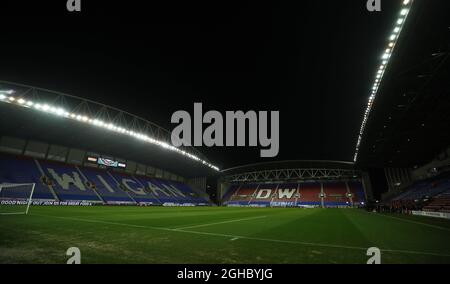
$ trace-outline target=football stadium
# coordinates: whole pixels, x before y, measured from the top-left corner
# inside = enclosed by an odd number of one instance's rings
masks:
[[[119,83],[110,77],[93,82],[81,70],[76,79],[66,78],[66,69],[55,70],[50,77],[43,65],[18,72],[16,77],[8,75],[21,57],[29,61],[28,48],[22,53],[21,40],[15,47],[19,55],[1,63],[0,94],[0,263],[37,264],[277,264],[449,264],[450,259],[450,16],[445,1],[398,0],[382,6],[387,15],[373,20],[373,27],[380,30],[366,50],[342,52],[344,67],[337,61],[329,67],[351,82],[328,88],[335,80],[322,78],[315,90],[335,90],[326,106],[323,97],[302,109],[296,101],[279,96],[271,97],[266,105],[263,96],[240,103],[241,93],[218,99],[199,98],[209,105],[204,108],[224,110],[280,109],[280,156],[273,158],[261,158],[258,151],[242,145],[231,150],[221,147],[173,146],[171,127],[160,121],[170,121],[171,112],[166,113],[166,105],[175,104],[174,109],[190,109],[199,99],[195,94],[179,103],[162,90],[168,86],[152,88],[142,83],[153,96],[147,100],[136,94],[140,89],[127,83],[126,77]],[[60,59],[48,50],[42,57],[54,69]],[[126,86],[116,92],[122,97],[116,100],[105,94],[96,96],[96,92],[113,92],[117,85]],[[341,19],[336,29],[351,33],[349,19]],[[283,107],[299,108],[290,113],[299,120],[284,120]],[[364,93],[355,92],[355,100],[347,100],[344,93],[353,91],[360,86]],[[363,10],[361,18],[372,17],[364,2],[355,8]],[[166,76],[175,61],[167,65],[155,64]],[[176,92],[191,78],[172,76],[178,80]],[[307,19],[307,35],[314,41],[313,24]],[[70,80],[86,87],[62,88]],[[188,72],[191,60],[182,59],[184,65],[180,73]],[[196,65],[211,59],[198,59],[205,50],[196,51]],[[217,79],[199,76],[202,86]],[[252,129],[251,116],[243,119],[248,131]],[[1,49],[8,55],[8,33]],[[185,87],[193,93],[203,92],[202,87]],[[126,60],[120,55],[114,55],[114,65]],[[125,38],[118,48],[134,44]],[[69,70],[80,58],[65,63]],[[50,48],[53,43],[43,43],[42,50]],[[353,75],[361,77],[360,83],[351,80]],[[341,97],[343,102],[334,104],[334,97]],[[223,84],[224,93],[234,88]],[[131,53],[139,53],[138,47],[133,46]],[[359,71],[359,64],[364,65],[366,72]],[[289,82],[287,74],[280,82]],[[273,32],[280,41],[283,36]],[[355,35],[354,41],[364,41]],[[81,91],[93,86],[92,91]]]

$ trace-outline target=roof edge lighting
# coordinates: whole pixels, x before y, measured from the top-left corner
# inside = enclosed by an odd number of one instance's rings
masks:
[[[389,63],[389,61],[394,51],[401,33],[405,24],[410,11],[412,6],[413,0],[403,0],[402,6],[394,27],[391,33],[388,37],[388,42],[386,48],[380,58],[380,64],[377,70],[374,78],[374,82],[371,88],[370,94],[358,136],[358,139],[356,144],[354,157],[353,160],[355,162],[357,161],[361,143],[362,139],[369,116],[374,102],[378,93],[379,86],[380,86],[384,75]]]
[[[220,171],[218,167],[199,157],[198,156],[183,150],[163,141],[158,140],[151,137],[146,134],[133,131],[133,130],[124,128],[107,121],[100,120],[83,114],[70,112],[61,107],[25,99],[23,98],[14,96],[15,92],[14,90],[0,90],[0,101],[7,103],[12,104],[26,108],[35,110],[72,120],[91,125],[121,134],[156,145],[168,150],[173,151],[198,162],[216,171]]]

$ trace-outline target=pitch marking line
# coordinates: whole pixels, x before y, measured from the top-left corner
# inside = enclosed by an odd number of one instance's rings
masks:
[[[450,228],[443,227],[435,225],[433,225],[416,221],[405,219],[388,215],[383,214],[379,213],[376,213],[376,216],[380,216],[397,220],[410,223],[421,225],[437,229],[448,231],[450,231]]]
[[[183,230],[177,229],[179,230],[162,227],[158,227],[137,225],[130,224],[96,220],[90,219],[84,219],[49,215],[33,214],[29,214],[34,216],[51,217],[60,219],[73,220],[75,221],[86,222],[130,227],[159,230],[174,232],[186,233],[211,236],[224,237],[230,239],[234,238],[268,242],[282,243],[289,244],[295,244],[299,245],[332,248],[347,249],[367,251],[367,248],[363,247],[348,246],[306,242],[296,241],[283,240],[264,238],[242,236],[217,233],[212,233],[197,231]],[[382,251],[387,252],[409,254],[423,255],[427,255],[445,257],[450,257],[450,254],[444,254],[429,252],[406,250],[380,249]]]
[[[258,217],[253,217],[237,219],[230,220],[219,222],[212,223],[208,223],[190,226],[183,227],[177,228],[172,229],[174,230],[183,230],[187,229],[203,227],[229,223],[245,221],[249,220],[253,220],[258,219],[265,218],[268,216],[256,216]]]

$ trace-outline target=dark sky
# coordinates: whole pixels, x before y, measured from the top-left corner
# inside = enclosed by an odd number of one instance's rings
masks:
[[[399,9],[401,1],[382,0],[382,12],[368,13],[365,0],[325,1],[313,0],[308,1],[238,2],[234,3],[213,1],[181,4],[171,1],[164,5],[143,6],[142,1],[94,1],[98,6],[83,0],[83,11],[77,15],[70,14],[64,10],[65,1],[58,1],[45,7],[7,6],[7,2],[0,4],[3,26],[0,38],[0,79],[51,89],[102,102],[141,116],[171,130],[170,117],[174,111],[182,109],[192,112],[194,102],[202,102],[205,110],[280,110],[280,154],[274,160],[307,159],[339,160],[352,161],[358,132],[374,75],[388,35]],[[200,149],[212,161],[224,168],[248,163],[268,161],[259,157],[259,148],[204,148]]]

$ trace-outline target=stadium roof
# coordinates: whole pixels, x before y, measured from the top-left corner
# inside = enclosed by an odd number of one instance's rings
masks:
[[[0,129],[2,134],[83,149],[106,155],[111,155],[127,160],[131,160],[153,166],[187,177],[204,176],[218,170],[216,166],[212,165],[199,151],[192,147],[176,148],[171,145],[169,131],[142,118],[110,106],[89,100],[57,92],[19,84],[0,81],[0,105],[2,116],[0,123]]]
[[[364,166],[389,167],[411,167],[425,163],[429,161],[450,144],[450,33],[450,23],[448,1],[419,1],[415,1],[409,17],[388,68],[384,75],[362,140],[358,164]]]
[[[221,173],[227,175],[237,173],[253,171],[268,170],[284,169],[305,168],[311,168],[334,169],[354,169],[354,162],[340,161],[314,160],[287,160],[285,161],[280,161],[257,163],[244,165],[221,170]]]

